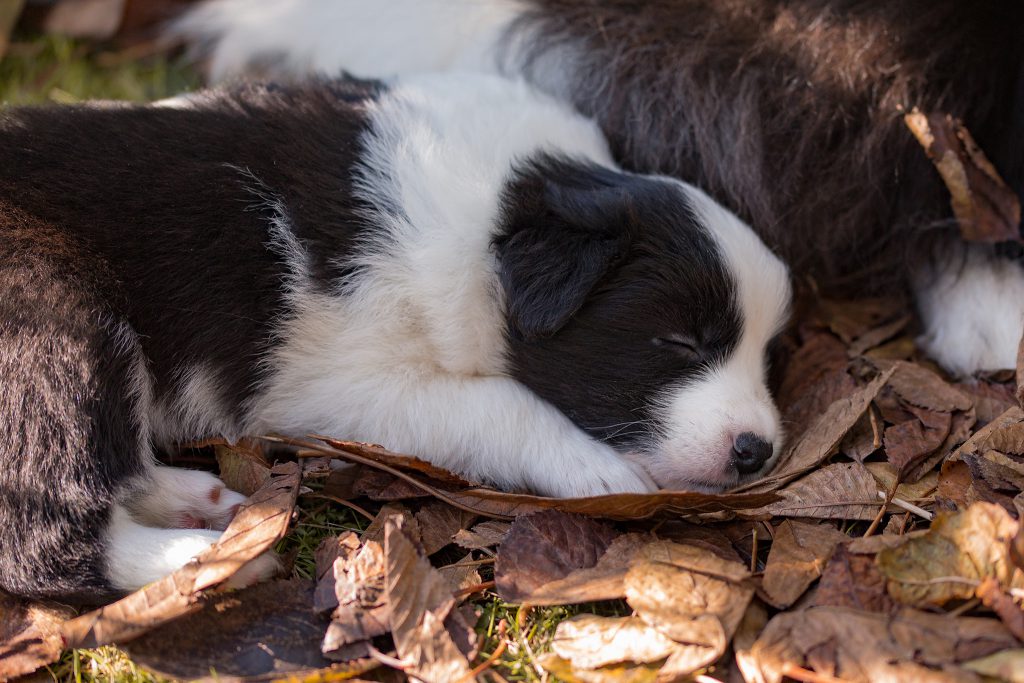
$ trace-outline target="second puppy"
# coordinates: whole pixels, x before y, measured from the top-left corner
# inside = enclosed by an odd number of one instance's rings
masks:
[[[217,538],[218,532],[185,527],[223,528],[239,499],[212,477],[154,465],[153,446],[210,436],[318,432],[381,443],[500,487],[565,497],[668,488],[722,490],[771,466],[783,435],[766,384],[766,346],[785,321],[789,296],[788,272],[744,224],[697,189],[674,179],[620,172],[595,124],[525,86],[494,77],[438,76],[394,85],[342,80],[293,89],[257,86],[206,93],[154,106],[96,105],[9,110],[0,117],[0,522],[0,589],[31,595],[96,594],[139,587],[182,564]]]

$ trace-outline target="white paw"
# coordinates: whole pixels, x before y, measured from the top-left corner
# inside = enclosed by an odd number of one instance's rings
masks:
[[[135,518],[143,524],[168,528],[224,530],[246,498],[241,494],[227,488],[219,478],[208,472],[161,466],[155,466],[142,492],[126,504]]]
[[[271,550],[245,564],[231,577],[224,583],[224,588],[231,589],[245,588],[272,578],[281,572],[282,566],[280,559]]]
[[[658,486],[644,468],[608,446],[594,440],[580,432],[578,438],[566,445],[565,451],[541,462],[543,481],[533,487],[545,495],[564,498],[597,496],[621,493],[648,493],[658,490]]]

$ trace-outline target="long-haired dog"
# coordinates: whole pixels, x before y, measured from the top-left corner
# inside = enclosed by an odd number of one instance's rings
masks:
[[[486,483],[559,496],[648,491],[658,487],[721,490],[770,468],[783,434],[765,383],[768,343],[786,322],[789,272],[745,224],[696,188],[669,177],[633,174],[618,169],[596,124],[522,83],[481,75],[413,78],[391,86],[346,78],[294,87],[252,86],[202,93],[153,105],[99,104],[0,110],[0,567],[0,588],[23,595],[96,598],[143,585],[183,564],[215,541],[242,499],[212,475],[157,465],[155,448],[207,436],[320,432],[387,444]],[[245,569],[243,583],[275,570],[266,556]]]
[[[959,373],[1013,366],[1024,322],[1024,270],[999,247],[965,246],[958,241],[943,185],[901,120],[914,107],[961,117],[1013,189],[1024,194],[1024,3],[992,0],[650,0],[208,0],[177,24],[175,31],[206,50],[214,77],[221,78],[253,67],[280,75],[347,70],[357,75],[381,77],[431,70],[473,69],[518,74],[598,120],[617,160],[630,170],[670,174],[700,186],[747,221],[800,278],[812,277],[824,291],[846,295],[914,296],[923,321],[922,345],[950,370]]]

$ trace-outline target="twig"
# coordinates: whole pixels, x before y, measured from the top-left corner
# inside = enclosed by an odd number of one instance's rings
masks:
[[[784,676],[805,683],[845,683],[842,679],[829,675],[820,673],[803,668],[788,662],[784,664],[780,673]]]
[[[495,581],[491,580],[492,581],[487,581],[461,589],[453,593],[453,597],[460,598],[495,587]]]
[[[873,520],[864,534],[865,538],[873,535],[887,511],[888,507],[894,496],[900,480],[896,478],[887,493],[880,491],[878,493],[883,502],[878,512]]]
[[[876,412],[873,404],[869,404],[868,408],[869,420],[872,430],[873,439],[872,444],[873,450],[879,449],[882,445],[882,435]]]
[[[933,514],[924,509],[898,498],[892,498],[889,503],[919,516],[928,521],[933,520]],[[878,493],[880,498],[884,498],[885,494],[880,491]]]
[[[972,610],[981,604],[981,600],[977,598],[973,598],[948,613],[950,617],[958,617]]]
[[[758,540],[758,527],[755,523],[752,528],[752,544],[750,564],[750,572],[754,574],[757,570]]]
[[[347,507],[360,514],[372,522],[376,517],[363,508],[352,502],[333,495],[320,493],[307,494],[307,497],[327,500]]]
[[[494,664],[506,650],[508,643],[506,636],[507,622],[504,618],[499,621],[497,634],[500,639],[499,644],[488,658],[471,670],[468,680],[473,680],[482,673],[491,668]]]

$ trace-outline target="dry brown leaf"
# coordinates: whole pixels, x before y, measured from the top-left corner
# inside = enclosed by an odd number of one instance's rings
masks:
[[[874,363],[880,371],[894,370],[889,384],[902,400],[918,407],[938,412],[966,411],[972,407],[973,402],[969,396],[941,378],[938,374],[920,365],[904,361],[893,362],[877,360]]]
[[[286,533],[300,484],[300,466],[296,463],[290,462],[273,467],[271,479],[245,503],[217,543],[190,563],[166,577],[143,588],[116,602],[68,621],[61,628],[67,647],[93,647],[110,643],[124,643],[195,609],[199,592],[224,582],[246,563],[267,551]]]
[[[877,567],[873,554],[861,554],[852,552],[847,544],[840,544],[835,549],[826,566],[814,596],[814,605],[821,606],[846,607],[864,611],[888,613],[893,610],[895,604],[886,592],[886,580]]]
[[[35,671],[41,667],[56,661],[64,648],[61,632],[61,624],[73,615],[72,610],[63,606],[27,602],[0,592],[0,681],[12,680]]]
[[[640,618],[671,639],[688,646],[686,652],[677,654],[672,666],[675,673],[689,673],[719,658],[741,621],[754,592],[747,569],[739,563],[723,559],[709,550],[668,541],[657,541],[642,547],[625,578],[626,600]]]
[[[874,328],[865,332],[851,342],[847,350],[848,354],[853,357],[862,355],[868,351],[877,347],[893,338],[905,329],[911,320],[910,316],[904,315],[889,322]]]
[[[443,576],[452,592],[457,593],[471,587],[477,586],[483,582],[478,570],[480,565],[472,559],[474,554],[470,553],[457,562],[438,568],[439,573]]]
[[[903,482],[897,485],[895,497],[910,502],[920,505],[925,504],[935,495],[938,485],[938,473],[933,471],[913,483]],[[885,492],[890,491],[898,478],[898,473],[893,465],[887,462],[878,461],[865,463],[865,467],[870,471],[876,482],[878,489]]]
[[[270,466],[259,447],[260,442],[246,440],[236,445],[218,444],[213,447],[217,460],[220,478],[228,488],[247,496],[251,495],[265,484],[270,478]]]
[[[818,466],[836,451],[843,438],[851,430],[895,371],[890,369],[851,396],[834,401],[807,432],[800,436],[794,444],[783,456],[775,471],[764,479],[739,487],[734,490],[773,491],[786,482]]]
[[[961,121],[940,113],[925,114],[916,109],[905,115],[905,121],[936,167],[950,193],[953,212],[959,223],[961,234],[966,241],[990,242],[1020,241],[1021,204],[1017,194],[1005,184],[997,171],[977,145]]]
[[[1012,596],[1003,589],[995,579],[988,577],[982,581],[976,590],[976,595],[986,607],[990,608],[1000,619],[1010,632],[1024,643],[1024,609],[1014,600]]]
[[[929,411],[911,406],[910,411],[916,414],[916,418],[885,428],[883,441],[887,459],[903,474],[914,468],[943,445],[951,430],[952,420],[950,413]]]
[[[379,447],[335,441],[327,443],[277,437],[263,437],[268,441],[296,446],[309,453],[355,462],[383,472],[411,487],[463,510],[488,517],[510,519],[534,512],[549,510],[619,520],[647,519],[655,516],[672,517],[687,514],[706,514],[760,507],[777,499],[772,493],[720,494],[663,491],[647,494],[618,494],[581,498],[562,499],[510,493],[484,488],[463,488],[470,485],[456,476],[413,457],[391,453]]]
[[[785,608],[793,604],[822,573],[828,559],[837,545],[846,540],[846,536],[829,524],[810,524],[786,519],[775,531],[764,573],[762,587],[769,601],[776,607]]]
[[[520,602],[544,585],[563,578],[575,570],[594,567],[618,533],[609,526],[585,517],[553,511],[545,511],[517,518],[499,549],[495,569],[496,588],[502,599],[512,602]]]
[[[494,520],[490,520],[477,524],[467,530],[461,530],[454,535],[453,539],[456,544],[466,549],[475,550],[489,548],[499,545],[505,538],[511,528],[510,523]]]
[[[403,530],[404,520],[400,517],[393,517],[387,520],[385,530],[386,596],[390,611],[389,622],[398,655],[404,664],[403,670],[413,678],[431,683],[443,683],[472,679],[469,662],[446,627],[449,618],[457,615],[454,598],[446,581],[419,552],[413,541]]]
[[[1006,683],[1024,683],[1024,649],[1010,649],[964,663],[962,668],[983,676],[988,680],[994,679]]]
[[[965,510],[954,513],[939,513],[925,534],[909,539],[898,547],[882,550],[877,557],[878,567],[888,580],[888,592],[898,601],[913,605],[942,605],[950,600],[972,598],[980,582],[991,576],[1001,585],[1009,587],[1024,587],[1024,574],[1014,566],[1009,556],[1009,542],[1018,532],[1018,524],[1000,506],[984,503],[976,503]]]
[[[878,497],[878,489],[874,478],[864,465],[853,462],[832,464],[815,471],[779,490],[780,500],[757,510],[737,511],[741,516],[753,518],[772,516],[832,519],[873,520],[882,502]]]
[[[215,671],[217,680],[231,680],[240,677],[249,682],[293,677],[298,680],[314,675],[354,676],[379,666],[369,659],[346,666],[334,665],[320,653],[320,643],[326,623],[326,618],[315,616],[309,608],[313,590],[312,581],[298,579],[272,581],[235,593],[202,600],[196,612],[152,631],[125,646],[132,659],[147,668],[171,679],[206,679]]]
[[[626,596],[624,581],[630,565],[641,549],[652,541],[653,537],[649,534],[629,533],[616,537],[594,566],[573,570],[568,575],[536,587],[531,592],[519,596],[518,601],[528,605],[538,606],[574,604],[622,598]]]
[[[458,509],[440,501],[430,501],[414,514],[418,524],[425,553],[431,555],[452,543],[453,537],[457,532],[465,530],[475,518],[474,514]]]
[[[658,662],[665,659],[675,652],[679,645],[661,634],[638,617],[626,617],[616,618],[595,616],[591,614],[582,614],[559,623],[551,645],[553,652],[577,668],[590,669],[623,662],[646,663]]]
[[[793,666],[854,683],[920,681],[949,683],[977,680],[957,664],[1017,646],[1013,637],[997,620],[930,614],[905,608],[892,616],[836,607],[812,607],[803,611],[782,613],[774,617],[751,650],[737,653],[737,660],[746,680],[761,683],[779,683],[788,669]]]
[[[384,594],[385,570],[383,549],[379,543],[369,540],[361,543],[356,533],[348,532],[340,537],[329,537],[323,541],[317,552],[317,572],[318,578],[313,604],[315,613],[331,612],[331,622],[323,639],[322,650],[325,656],[338,661],[345,661],[369,655],[368,640],[388,632],[388,609]]]
[[[380,509],[375,517],[362,533],[362,540],[367,541],[374,541],[383,544],[384,540],[386,522],[392,517],[396,516],[405,519],[405,532],[413,539],[417,546],[421,545],[419,527],[411,511],[401,503],[387,503]]]
[[[994,382],[975,378],[956,383],[955,387],[972,398],[977,414],[978,421],[983,424],[987,424],[1010,408],[1018,404],[1014,392],[1015,388],[1013,384]]]
[[[552,676],[555,680],[567,683],[656,683],[659,679],[659,675],[663,667],[660,663],[643,664],[628,662],[618,663],[592,669],[578,669],[573,667],[572,663],[553,653],[548,653],[538,658],[538,662],[544,671]]]

